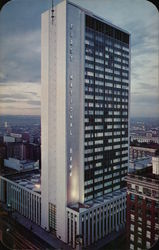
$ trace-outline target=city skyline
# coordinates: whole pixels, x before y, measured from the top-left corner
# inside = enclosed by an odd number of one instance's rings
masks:
[[[0,57],[1,65],[0,78],[0,101],[1,105],[0,114],[13,114],[40,115],[40,98],[41,94],[40,73],[41,56],[40,41],[40,34],[41,30],[40,23],[40,14],[51,7],[51,1],[47,1],[35,1],[29,5],[27,1],[19,1],[9,2],[2,10],[0,14],[0,33],[1,37],[0,44]],[[131,42],[132,46],[131,59],[132,63],[131,78],[131,116],[152,117],[158,116],[158,112],[157,107],[159,103],[158,88],[158,35],[157,10],[153,4],[147,1],[142,1],[136,0],[132,2],[123,0],[117,1],[107,1],[101,0],[100,3],[95,0],[91,1],[73,0],[72,1],[92,11],[96,14],[101,16],[114,24],[123,28],[131,33]],[[135,11],[135,15],[130,14]]]

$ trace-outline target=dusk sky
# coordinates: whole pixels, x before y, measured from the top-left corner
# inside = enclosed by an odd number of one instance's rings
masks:
[[[41,13],[51,8],[51,0],[15,0],[6,4],[0,13],[0,114],[40,115],[40,107],[41,85],[40,81],[41,75]],[[76,3],[85,8],[106,19],[112,23],[128,31],[131,35],[131,116],[144,117],[159,117],[159,74],[158,69],[159,63],[158,59],[159,55],[159,16],[156,7],[151,3],[145,0],[71,0]]]

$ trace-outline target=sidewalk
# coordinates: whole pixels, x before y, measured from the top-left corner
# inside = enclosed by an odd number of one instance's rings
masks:
[[[18,222],[22,225],[27,229],[29,230],[34,234],[49,244],[52,247],[48,250],[54,249],[63,250],[72,250],[72,248],[71,247],[67,245],[63,242],[56,238],[56,236],[55,236],[49,232],[46,231],[42,228],[29,220],[16,212],[14,212],[13,214],[12,212],[12,217]],[[32,227],[32,231],[31,229]]]

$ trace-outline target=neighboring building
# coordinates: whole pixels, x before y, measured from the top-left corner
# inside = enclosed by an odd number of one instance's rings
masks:
[[[30,136],[29,132],[24,132],[23,134],[22,132],[22,137],[23,141],[28,142],[29,142],[30,138]]]
[[[20,142],[9,142],[6,144],[7,152],[7,158],[15,158],[21,160],[25,160],[26,158],[26,147],[24,143]]]
[[[83,246],[87,246],[106,236],[111,232],[120,230],[125,225],[126,193],[124,187],[124,178],[127,173],[128,165],[128,151],[129,91],[130,39],[129,33],[113,25],[90,12],[67,1],[62,1],[52,10],[48,11],[42,15],[42,99],[42,182],[42,204],[41,225],[48,230],[53,230],[59,239],[75,247],[77,237],[81,234]]]
[[[9,142],[15,142],[16,140],[17,139],[8,135],[4,135],[3,138],[4,143],[9,143],[7,142],[11,143]]]
[[[140,158],[132,160],[129,161],[129,171],[127,172],[133,172],[137,170],[142,169],[148,166],[151,166],[152,164],[152,157],[142,157],[144,158]]]
[[[33,161],[37,161],[39,160],[40,162],[41,156],[41,151],[40,144],[31,143],[27,143],[25,144],[26,150],[26,159],[28,159]]]
[[[127,184],[127,227],[128,245],[128,249],[135,250],[150,249],[159,239],[159,174],[158,176],[159,170],[159,158],[153,157],[153,166],[145,168],[132,174],[128,174],[126,178]]]
[[[10,135],[4,135],[3,139],[4,141],[4,143],[17,142],[22,142],[22,135],[20,134],[10,133]]]
[[[3,144],[3,135],[0,134],[0,145]]]
[[[147,143],[151,143],[151,142],[159,144],[159,137],[157,136],[153,137],[138,135],[131,135],[131,141],[134,142],[132,141],[137,141],[141,143],[146,142]]]
[[[153,147],[150,146],[150,148],[148,143],[147,147],[145,146],[135,146],[131,145],[130,148],[130,160],[138,159],[139,158],[151,156],[150,157],[156,156],[155,155],[157,151],[158,149],[159,151],[159,145],[155,147],[151,146]]]
[[[0,168],[1,170],[4,166],[4,159],[6,158],[7,154],[6,145],[4,143],[0,143]]]
[[[41,225],[41,192],[40,173],[37,169],[32,171],[22,172],[23,173],[8,174],[5,176],[0,176],[0,201],[10,207],[12,211],[16,211],[18,212],[27,218],[39,225]]]
[[[153,170],[153,174],[158,175],[159,175],[159,156],[157,157],[152,157]]]
[[[41,162],[41,149],[39,144],[23,142],[7,142],[6,145],[7,157],[4,158],[14,158],[20,160],[24,160],[37,161]]]
[[[10,168],[14,169],[18,171],[22,171],[30,169],[34,169],[35,167],[35,162],[32,161],[20,160],[14,158],[10,158],[8,159],[4,159],[4,166]]]

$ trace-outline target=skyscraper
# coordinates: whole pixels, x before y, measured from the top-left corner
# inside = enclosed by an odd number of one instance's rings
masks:
[[[74,247],[76,243],[76,237],[80,235],[84,246],[89,245],[123,226],[125,221],[126,194],[124,188],[123,179],[127,172],[128,163],[129,89],[130,41],[129,33],[111,24],[107,21],[80,7],[68,1],[62,1],[52,10],[45,12],[42,16],[42,219],[42,226],[49,230],[53,230],[60,239],[70,244]]]

